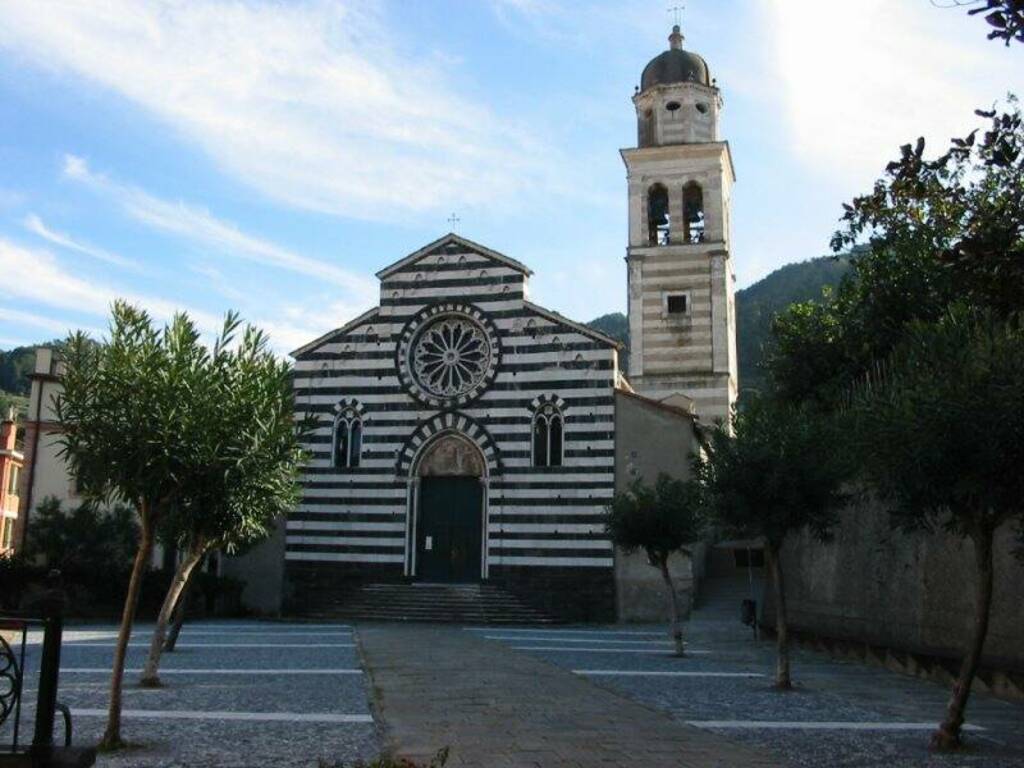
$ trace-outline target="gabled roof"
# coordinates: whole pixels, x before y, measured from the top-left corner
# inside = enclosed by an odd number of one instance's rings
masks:
[[[529,301],[524,300],[523,305],[527,308],[544,317],[552,321],[566,325],[583,335],[608,344],[618,349],[624,348],[624,344],[619,341],[584,324],[572,320],[558,313],[540,306]]]
[[[339,328],[329,331],[316,339],[291,352],[290,356],[297,359],[300,356],[316,348],[329,341],[332,337],[346,333],[373,318],[379,311],[379,307],[374,307],[355,318]]]
[[[450,244],[460,246],[467,250],[492,259],[523,273],[528,276],[534,274],[527,266],[516,260],[453,233],[448,233],[391,265],[377,272],[376,276],[380,279],[384,279],[392,274],[405,268],[423,258]]]

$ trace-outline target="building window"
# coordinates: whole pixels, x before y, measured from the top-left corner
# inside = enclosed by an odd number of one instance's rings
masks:
[[[683,188],[684,242],[691,243],[700,243],[704,241],[705,235],[705,220],[703,194],[701,187],[695,182],[690,182]]]
[[[689,318],[691,310],[691,291],[662,292],[662,318],[670,320],[683,320]]]
[[[19,466],[12,466],[9,476],[9,481],[7,491],[8,495],[17,495],[18,491]]]
[[[360,466],[360,462],[362,446],[362,421],[356,408],[346,408],[335,418],[333,441],[333,465],[337,468],[352,468]]]
[[[0,532],[0,551],[8,551],[12,549],[14,525],[14,519],[10,518],[0,517],[0,528],[2,528],[2,532]]]
[[[551,404],[546,404],[536,412],[533,422],[533,465],[537,467],[548,467],[561,466],[563,461],[564,421],[562,414],[556,406]]]
[[[688,307],[687,296],[684,294],[671,294],[666,297],[668,315],[682,315],[687,313]]]
[[[668,191],[662,184],[654,184],[648,191],[647,197],[648,219],[648,243],[652,246],[669,244],[670,236],[670,225]]]

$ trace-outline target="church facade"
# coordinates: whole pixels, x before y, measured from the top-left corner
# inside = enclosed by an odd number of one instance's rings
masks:
[[[294,352],[296,411],[315,416],[317,426],[306,447],[311,457],[302,476],[303,499],[287,522],[284,550],[286,606],[305,611],[354,584],[403,581],[496,584],[560,618],[606,620],[621,615],[626,562],[605,536],[602,516],[616,489],[639,475],[653,482],[655,470],[685,475],[696,432],[693,421],[727,418],[737,392],[729,224],[732,165],[717,128],[721,97],[702,58],[683,50],[677,26],[670,38],[670,49],[647,65],[634,101],[638,117],[638,148],[622,150],[628,173],[630,225],[627,264],[631,341],[629,379],[620,370],[620,346],[614,339],[529,301],[527,265],[455,234],[446,235],[378,272],[380,299],[377,307]]]

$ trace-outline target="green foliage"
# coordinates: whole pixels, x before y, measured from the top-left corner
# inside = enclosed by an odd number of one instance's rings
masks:
[[[955,307],[934,324],[914,323],[896,351],[857,386],[850,401],[851,441],[866,479],[893,505],[893,522],[905,529],[931,529],[937,525],[959,536],[989,535],[1009,519],[1024,525],[1024,365],[1024,329],[1020,318],[1000,319],[994,312],[960,306]]]
[[[788,534],[807,528],[818,540],[827,540],[846,499],[841,487],[848,471],[838,451],[838,431],[834,421],[805,405],[794,406],[756,397],[743,412],[736,415],[733,435],[721,426],[712,435],[706,462],[695,462],[694,466],[705,493],[705,501],[711,521],[727,536],[746,537],[764,537],[770,548],[777,551]]]
[[[700,539],[703,527],[700,490],[694,482],[675,479],[661,472],[653,486],[647,485],[639,478],[632,483],[627,491],[616,493],[605,514],[605,528],[610,540],[627,552],[643,549],[652,565],[663,563],[672,552],[685,550],[686,546]]]
[[[81,504],[67,511],[63,509],[59,500],[49,496],[41,502],[33,513],[29,527],[26,556],[33,559],[39,556],[48,567],[62,569],[116,569],[127,570],[137,547],[138,529],[133,510],[123,505],[118,505],[108,510],[102,509],[94,504]]]
[[[0,418],[6,418],[11,407],[15,408],[16,419],[22,423],[27,416],[28,408],[28,398],[8,392],[0,391]]]
[[[792,304],[822,299],[823,292],[836,286],[850,270],[850,255],[842,255],[837,257],[823,257],[784,266],[756,283],[736,293],[737,349],[740,383],[746,401],[746,392],[761,390],[765,385],[762,363],[774,318]]]
[[[623,343],[628,347],[629,339],[629,329],[628,320],[624,314],[620,312],[616,312],[603,315],[590,321],[586,325],[613,338]]]
[[[980,7],[975,7],[968,11],[968,15],[985,14],[984,18],[991,28],[987,38],[1003,40],[1008,47],[1013,40],[1024,43],[1024,2],[1020,0],[975,0],[969,4],[981,3]],[[966,4],[958,1],[957,5]]]
[[[59,439],[63,456],[86,496],[92,500],[116,499],[132,504],[143,517],[144,527],[164,513],[181,495],[185,466],[196,456],[195,442],[203,424],[193,406],[198,376],[207,353],[192,322],[184,315],[176,315],[171,324],[159,332],[146,312],[119,301],[114,305],[109,342],[97,345],[81,332],[70,335],[63,353],[62,394],[56,398],[56,411],[63,428]]]
[[[954,304],[962,301],[1006,315],[1024,307],[1024,123],[1012,97],[1010,111],[979,113],[991,122],[987,130],[954,140],[948,153],[934,160],[924,159],[924,141],[902,147],[900,159],[890,164],[871,193],[856,198],[844,208],[843,227],[832,240],[837,252],[867,241],[867,248],[853,258],[853,272],[818,305],[796,304],[776,320],[765,364],[773,389],[781,399],[836,404],[850,385],[901,343],[908,327],[917,322],[936,322]]]
[[[59,349],[63,343],[59,341],[53,341],[34,346],[17,347],[7,351],[0,351],[0,391],[7,393],[24,397],[28,395],[30,390],[29,374],[33,373],[35,362],[35,353],[38,346],[43,346]]]
[[[11,611],[16,609],[20,604],[24,591],[34,576],[39,575],[39,569],[30,565],[21,553],[12,553],[8,551],[0,554],[0,610]]]
[[[210,355],[199,363],[192,396],[193,417],[198,425],[192,437],[192,453],[183,471],[184,488],[164,524],[165,535],[180,545],[233,550],[266,538],[276,519],[290,511],[299,498],[297,478],[304,456],[298,442],[308,423],[295,424],[289,364],[275,358],[264,333],[249,325],[236,344],[235,334],[240,325],[237,316],[230,313]]]

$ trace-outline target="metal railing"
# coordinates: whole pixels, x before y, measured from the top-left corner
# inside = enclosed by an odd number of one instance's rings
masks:
[[[4,763],[6,757],[30,753],[34,756],[45,756],[55,749],[54,734],[57,712],[61,713],[64,725],[64,747],[70,747],[72,735],[70,710],[57,701],[63,625],[63,593],[57,586],[52,586],[43,602],[42,616],[23,616],[0,612],[0,631],[16,634],[13,643],[0,636],[0,727],[11,721],[11,738],[9,743],[0,745],[0,764]],[[23,699],[29,631],[42,631],[42,638],[32,744],[24,744],[22,730]],[[59,575],[51,574],[51,582],[55,585],[59,582]]]

